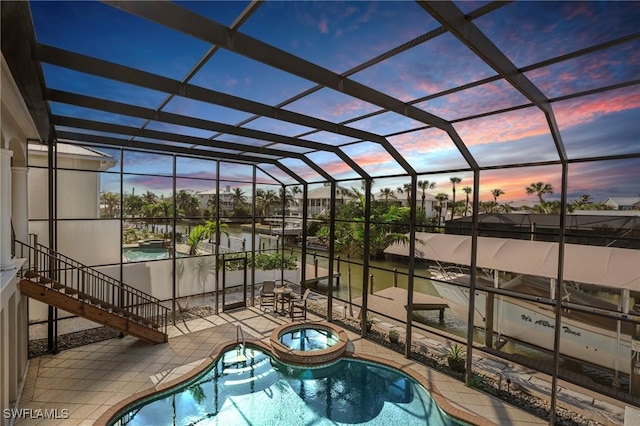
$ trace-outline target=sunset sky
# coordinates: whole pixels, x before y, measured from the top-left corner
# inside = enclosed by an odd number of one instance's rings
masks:
[[[442,26],[417,3],[408,1],[362,2],[315,2],[295,1],[262,3],[237,30],[242,33],[384,93],[451,122],[480,166],[486,167],[558,160],[558,154],[544,114],[535,106],[499,112],[530,103],[527,98],[502,78],[467,89],[424,99],[447,90],[496,76],[496,72],[448,31],[371,66],[353,71],[356,67],[400,45]],[[547,2],[526,1],[510,3],[472,21],[550,100],[569,160],[612,155],[640,155],[640,75],[640,2]],[[438,183],[432,193],[451,193],[450,176],[463,178],[458,188],[472,185],[472,172],[447,133],[394,112],[381,112],[381,107],[325,87],[292,102],[285,102],[317,84],[220,48],[188,82],[195,85],[335,123],[385,136],[416,171],[427,174],[418,178]],[[212,46],[208,43],[102,3],[40,1],[30,2],[38,42],[128,66],[181,81]],[[384,176],[404,174],[401,166],[378,144],[261,116],[241,126],[338,146],[374,178],[374,189],[402,186],[409,178],[388,179]],[[596,202],[615,196],[640,196],[640,158],[569,164],[569,200],[588,193]],[[157,109],[168,95],[48,64],[43,64],[44,79],[50,88]],[[491,200],[490,189],[499,188],[505,192],[500,201],[536,200],[524,191],[531,182],[551,183],[559,197],[561,166],[544,166],[482,171],[479,191],[481,199]],[[85,118],[209,139],[216,134],[210,131],[184,127],[50,102],[51,111],[56,115]],[[175,95],[162,110],[237,126],[254,115]],[[196,1],[175,3],[225,26],[231,26],[249,2]],[[358,181],[358,175],[335,155],[277,143],[273,147],[305,154],[335,178]],[[162,156],[130,154],[124,161],[124,172],[171,174],[171,159]],[[171,187],[171,179],[146,176],[128,176],[125,187],[166,193]],[[217,178],[210,161],[182,160],[178,172],[181,177]],[[539,65],[543,61],[633,34],[627,41],[583,55],[570,56],[561,62]],[[224,164],[219,178],[232,182],[251,180],[251,167]],[[321,176],[297,159],[283,159],[282,163],[310,182],[322,182]],[[223,133],[214,139],[258,146],[268,146],[268,142]],[[455,2],[464,13],[472,12],[486,2]],[[211,182],[183,180],[185,186],[195,189],[211,188]],[[637,83],[579,97],[573,94],[633,82]],[[288,184],[295,181],[270,165],[265,169]],[[103,188],[119,190],[114,177],[103,176]],[[272,181],[268,175],[259,175],[260,182]]]

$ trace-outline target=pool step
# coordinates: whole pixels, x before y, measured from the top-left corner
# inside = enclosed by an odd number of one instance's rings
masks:
[[[234,364],[243,362],[247,362],[252,359],[260,355],[265,355],[261,352],[250,348],[246,348],[244,349],[238,349],[230,351],[225,353],[222,360],[223,366],[226,366]]]
[[[230,380],[225,380],[224,383],[225,386],[236,386],[250,383],[253,381],[257,381],[267,377],[270,375],[276,373],[272,366],[264,372],[248,377],[244,377],[240,379]]]
[[[279,376],[271,363],[271,358],[267,355],[260,351],[254,351],[247,349],[245,354],[232,351],[224,355],[221,363],[220,376],[217,382],[224,386],[226,390],[232,394],[237,395],[247,394],[260,390],[265,389],[270,386],[278,380]]]
[[[239,374],[259,368],[263,364],[267,364],[271,361],[268,357],[259,360],[253,363],[254,364],[248,363],[244,364],[244,362],[233,365],[226,366],[223,370],[223,374]]]

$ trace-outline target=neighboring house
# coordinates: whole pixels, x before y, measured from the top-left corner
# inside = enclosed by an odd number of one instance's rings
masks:
[[[331,199],[331,186],[322,186],[309,191],[307,199],[308,216],[329,212]],[[337,186],[336,205],[339,206],[348,202],[352,199],[352,190]],[[427,193],[425,197],[425,209],[427,217],[435,217],[435,209],[438,203],[434,196]],[[387,198],[390,201],[396,202],[404,207],[408,207],[409,203],[406,195],[397,191],[392,191]],[[302,204],[303,198],[302,193],[295,195],[300,213],[302,210]],[[372,191],[373,195],[377,201],[384,200],[384,196],[380,191],[376,192]],[[421,207],[422,201],[421,193],[419,191],[417,202],[418,207]]]
[[[439,203],[435,197],[435,196],[429,193],[425,193],[424,208],[427,217],[432,218],[436,216],[436,209]],[[406,207],[410,207],[409,201],[406,193],[402,193],[394,190],[389,198],[390,200],[393,199],[399,201],[401,206]],[[418,208],[422,208],[422,194],[421,190],[417,190],[417,199],[416,204]],[[379,192],[375,197],[379,200],[383,200],[384,198],[383,194]]]
[[[615,210],[634,210],[640,208],[640,197],[610,197],[612,198],[607,198],[603,204],[610,206]]]
[[[232,193],[231,188],[228,184],[223,191],[219,194],[220,216],[227,216],[231,214],[234,209],[233,198],[233,191]],[[217,189],[209,190],[196,192],[196,196],[198,199],[201,212],[206,209],[209,202],[215,198],[217,194]]]
[[[100,174],[95,171],[105,171],[115,166],[118,162],[112,156],[93,149],[58,142],[57,147],[57,176],[58,188],[65,188],[57,194],[57,217],[64,219],[87,219],[100,218]],[[48,149],[46,145],[30,143],[28,147],[29,179],[29,219],[44,219],[48,218],[48,171],[47,167]]]
[[[331,204],[331,186],[322,186],[308,191],[307,198],[307,214],[310,216],[329,212]],[[351,199],[351,195],[352,191],[346,188],[337,186],[336,202],[336,206],[340,206]],[[300,212],[302,212],[303,193],[298,193],[295,198],[299,207]]]

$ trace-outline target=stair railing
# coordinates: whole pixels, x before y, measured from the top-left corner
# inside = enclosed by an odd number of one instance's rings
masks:
[[[36,242],[31,245],[16,240],[19,251],[18,257],[22,257],[27,259],[20,272],[20,276],[29,279],[35,277],[42,283],[61,283],[65,288],[58,289],[68,293],[77,294],[79,298],[101,306],[120,316],[129,317],[145,326],[159,330],[166,334],[167,330],[168,308],[162,305],[160,300],[120,281],[72,259]]]

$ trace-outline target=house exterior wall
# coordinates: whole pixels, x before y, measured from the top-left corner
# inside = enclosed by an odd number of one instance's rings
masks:
[[[59,219],[80,218],[84,219],[99,218],[100,190],[100,174],[94,171],[70,170],[57,170],[57,214]],[[35,153],[31,152],[29,160],[30,169],[29,178],[29,219],[48,219],[48,173],[46,156],[42,157],[41,152]],[[88,160],[67,157],[58,154],[58,168],[77,167],[87,170],[99,170],[100,162],[94,159]]]
[[[2,233],[3,244],[2,257],[10,259],[5,270],[0,272],[0,410],[10,409],[15,407],[28,365],[27,299],[21,295],[18,285],[17,270],[24,264],[24,259],[11,258],[11,220],[15,223],[16,237],[20,237],[26,227],[26,216],[19,213],[26,212],[27,200],[27,187],[22,180],[25,172],[27,138],[38,138],[38,133],[5,60],[3,55],[1,61],[1,79],[0,102],[1,107],[0,138],[0,149],[7,154],[5,159],[10,160],[1,164],[0,171],[2,178],[2,186],[5,190],[0,191],[0,203],[3,207],[1,220],[3,228],[8,226],[9,238],[5,241],[5,232]],[[0,416],[0,425],[8,424],[10,420]],[[18,179],[12,178],[15,170],[21,175]]]

